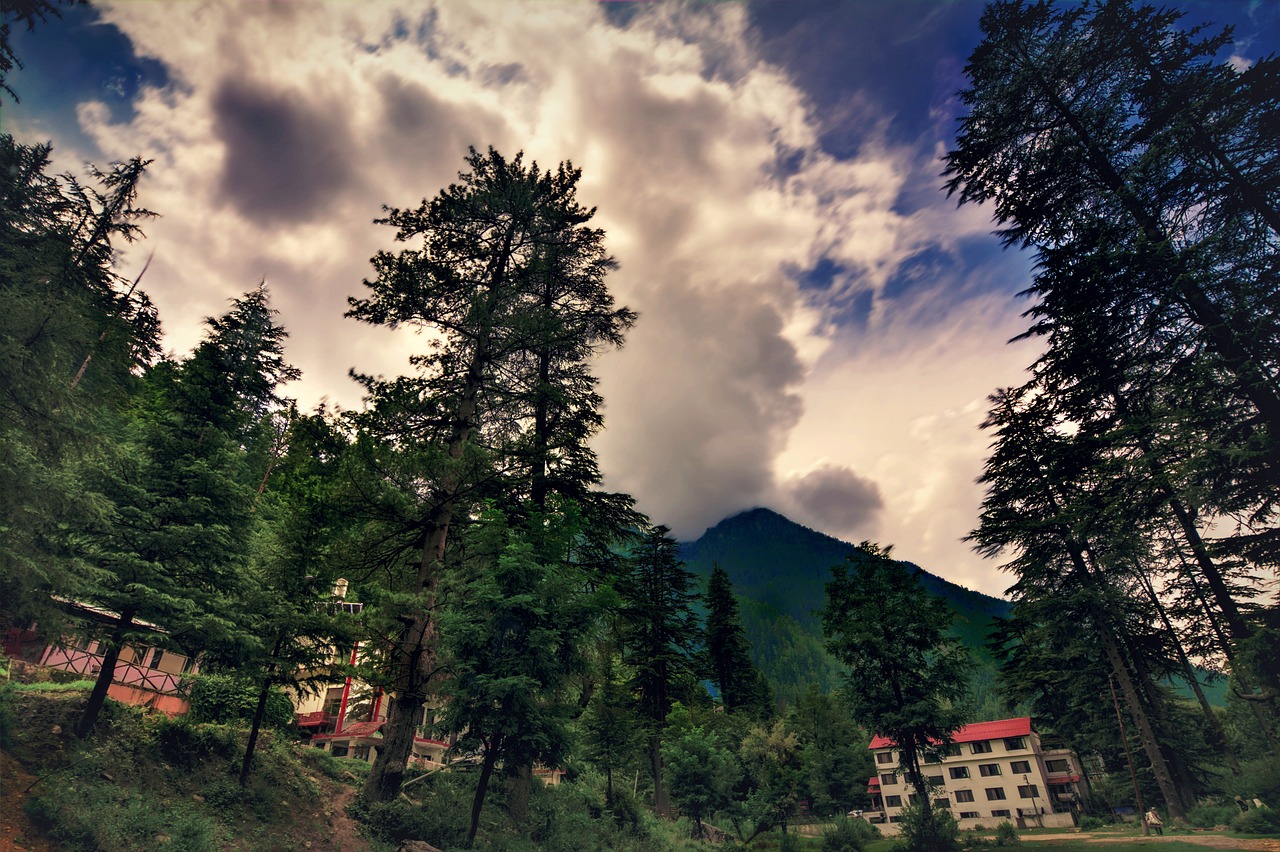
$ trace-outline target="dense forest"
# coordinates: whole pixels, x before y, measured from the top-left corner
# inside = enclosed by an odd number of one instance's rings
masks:
[[[991,2],[968,67],[960,130],[944,164],[947,191],[993,210],[1003,243],[1035,255],[1025,333],[1045,344],[1022,384],[991,395],[985,499],[970,540],[1011,574],[1011,608],[986,625],[929,594],[914,569],[867,541],[828,567],[825,605],[804,611],[734,595],[762,579],[689,569],[667,526],[638,512],[630,495],[605,491],[591,439],[605,427],[593,359],[624,344],[637,315],[610,295],[607,237],[577,198],[580,170],[473,147],[455,181],[411,208],[383,212],[399,248],[378,253],[348,299],[350,322],[423,330],[405,375],[352,374],[365,393],[360,409],[302,411],[286,390],[296,377],[267,284],[247,284],[188,354],[161,355],[161,324],[144,276],[121,278],[115,259],[155,215],[139,192],[151,163],[141,157],[76,176],[52,172],[50,147],[0,135],[0,480],[3,624],[71,634],[68,601],[110,613],[101,671],[73,727],[78,739],[98,737],[117,656],[156,625],[249,696],[239,784],[247,783],[272,694],[316,690],[349,671],[332,662],[359,641],[358,677],[392,697],[380,749],[360,792],[366,809],[398,802],[425,706],[444,708],[434,727],[474,760],[465,844],[478,841],[486,800],[498,794],[512,826],[527,832],[534,765],[569,767],[569,778],[602,778],[606,816],[623,831],[640,808],[723,826],[743,844],[806,813],[830,817],[866,805],[872,733],[893,736],[923,804],[917,848],[944,848],[920,766],[963,723],[1000,712],[1033,716],[1039,730],[1089,759],[1102,811],[1139,795],[1179,820],[1224,794],[1280,795],[1280,607],[1274,589],[1280,549],[1280,60],[1270,56],[1241,71],[1216,59],[1228,36],[1186,26],[1177,12],[1122,2],[1065,3]],[[781,685],[761,672],[780,654],[813,681]],[[1201,689],[1206,673],[1227,684],[1225,707]],[[342,578],[360,612],[329,605]],[[747,640],[771,624],[783,625],[771,642]],[[0,70],[14,67],[6,23]],[[18,24],[57,12],[41,3]]]

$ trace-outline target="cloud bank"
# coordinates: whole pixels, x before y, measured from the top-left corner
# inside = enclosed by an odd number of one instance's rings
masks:
[[[688,539],[733,511],[771,504],[802,522],[844,537],[891,536],[900,556],[984,591],[999,592],[1004,583],[957,540],[974,524],[983,397],[1030,359],[1002,345],[1019,327],[1007,293],[1021,287],[1019,264],[994,260],[982,270],[1004,284],[964,278],[957,256],[991,227],[980,212],[953,213],[936,192],[937,151],[894,146],[869,129],[854,155],[833,157],[819,141],[827,122],[784,69],[765,61],[743,7],[646,6],[619,24],[598,4],[445,3],[405,8],[390,4],[190,4],[105,5],[102,17],[127,35],[138,54],[164,63],[167,85],[141,90],[123,121],[94,100],[78,104],[79,127],[106,158],[155,157],[142,200],[162,214],[130,265],[157,251],[146,281],[166,324],[168,346],[181,352],[198,341],[201,320],[265,276],[291,337],[287,354],[305,373],[294,393],[308,406],[325,398],[349,407],[360,404],[347,369],[396,374],[423,342],[411,333],[367,328],[342,318],[347,296],[358,292],[373,251],[390,246],[390,230],[370,224],[384,205],[412,207],[454,178],[469,145],[524,152],[545,166],[568,159],[583,169],[582,191],[621,266],[610,282],[619,300],[642,315],[624,349],[600,359],[607,428],[596,442],[609,487],[635,494],[640,508]],[[839,270],[819,287],[806,277],[819,266]]]

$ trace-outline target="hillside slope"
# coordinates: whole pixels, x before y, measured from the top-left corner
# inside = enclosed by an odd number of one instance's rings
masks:
[[[826,655],[822,646],[819,610],[825,605],[825,587],[832,567],[860,553],[854,545],[798,524],[771,510],[758,507],[726,519],[707,530],[698,540],[681,545],[681,555],[690,571],[705,578],[717,563],[728,573],[742,601],[742,620],[757,662],[785,697],[794,688],[815,681],[828,690],[838,684],[840,667]],[[1009,614],[1009,602],[957,586],[912,564],[902,563],[918,573],[926,590],[945,599],[957,617],[953,626],[958,637],[985,665],[988,661],[985,645],[992,617]]]

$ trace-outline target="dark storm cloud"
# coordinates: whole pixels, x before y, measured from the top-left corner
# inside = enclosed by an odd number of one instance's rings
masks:
[[[792,480],[786,485],[790,495],[809,517],[824,528],[841,530],[862,529],[874,521],[883,507],[883,500],[878,486],[874,481],[860,476],[849,468],[827,464]]]
[[[482,150],[490,145],[507,150],[510,133],[501,117],[477,104],[449,102],[437,96],[424,84],[389,73],[377,79],[374,84],[381,102],[382,121],[378,125],[385,130],[379,133],[376,142],[388,160],[416,163],[415,168],[427,172],[422,175],[425,194],[432,186],[446,184],[453,179],[470,145]]]
[[[308,100],[308,94],[298,89],[275,90],[245,81],[228,79],[220,84],[212,99],[214,130],[226,150],[218,185],[222,200],[231,204],[245,217],[261,225],[308,221],[319,218],[339,196],[356,184],[356,150],[343,112]]]

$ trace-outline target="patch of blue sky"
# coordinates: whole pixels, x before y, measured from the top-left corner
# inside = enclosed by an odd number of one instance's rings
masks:
[[[20,98],[20,103],[6,106],[20,116],[30,116],[36,124],[89,152],[94,147],[81,131],[75,117],[75,108],[80,103],[96,101],[107,106],[112,122],[129,122],[135,115],[135,102],[144,87],[162,88],[171,84],[171,76],[162,62],[136,55],[130,39],[115,26],[103,22],[97,8],[77,5],[60,7],[61,18],[52,17],[32,31],[17,27],[10,40],[23,67],[9,75],[9,82]]]

